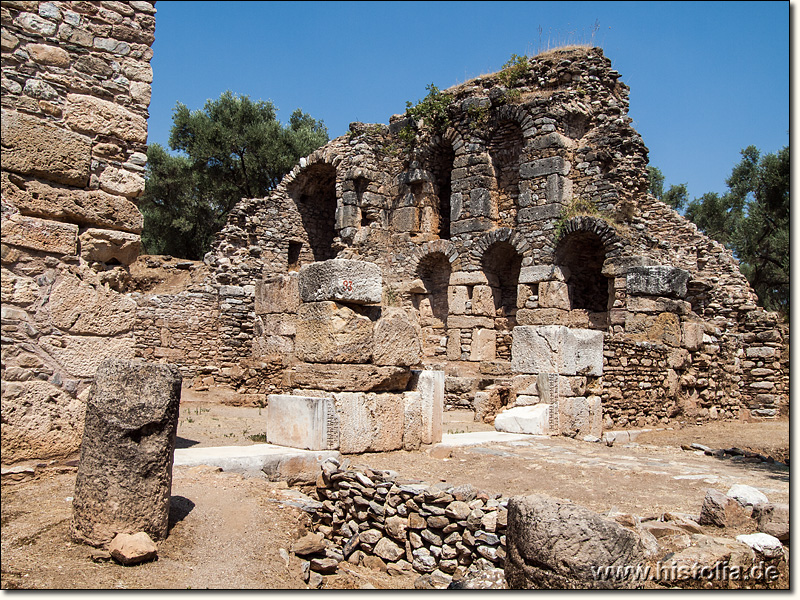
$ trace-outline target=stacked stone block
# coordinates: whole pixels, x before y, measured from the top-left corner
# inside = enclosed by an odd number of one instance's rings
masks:
[[[152,2],[19,2],[4,2],[0,10],[2,22],[2,161],[1,168],[2,208],[3,461],[63,455],[77,449],[83,425],[85,398],[99,362],[106,357],[133,358],[135,301],[119,292],[129,276],[127,266],[138,257],[143,219],[134,202],[143,192],[152,49],[156,13]]]

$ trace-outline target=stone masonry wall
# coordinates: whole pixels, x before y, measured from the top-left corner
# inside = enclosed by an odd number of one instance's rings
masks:
[[[506,499],[479,491],[470,486],[449,487],[444,485],[431,486],[421,481],[401,481],[394,472],[365,469],[355,470],[329,462],[322,464],[323,470],[317,481],[316,492],[321,501],[313,515],[314,528],[333,542],[340,556],[332,557],[334,565],[340,560],[360,561],[366,556],[379,558],[387,567],[401,572],[413,570],[421,574],[433,573],[444,580],[457,579],[471,569],[501,568],[505,561]],[[326,558],[310,558],[310,570],[324,572]]]
[[[392,116],[389,126],[353,123],[349,133],[304,158],[268,198],[241,201],[206,260],[218,285],[259,286],[261,280],[282,276],[316,259],[313,240],[315,234],[332,235],[336,257],[369,261],[382,267],[385,306],[401,306],[417,317],[423,336],[423,363],[447,370],[447,404],[474,407],[479,391],[507,384],[514,326],[554,325],[603,330],[607,339],[604,401],[609,402],[606,426],[623,426],[687,415],[699,419],[738,416],[742,407],[759,416],[776,415],[788,401],[784,370],[786,346],[775,316],[763,312],[731,253],[670,208],[646,194],[647,150],[628,117],[628,89],[598,48],[559,50],[531,58],[522,79],[512,85],[500,74],[487,75],[446,90],[452,99],[446,111],[448,123],[441,131],[421,130],[410,147],[406,135],[413,123],[403,115]],[[671,266],[686,273],[689,285],[679,293],[630,296],[625,277],[631,265]],[[293,323],[283,311],[257,304],[258,328],[250,347],[255,353],[281,350],[292,359]],[[316,199],[329,208],[328,222],[305,204]],[[239,338],[247,346],[244,327]]]
[[[133,201],[143,192],[148,109],[152,72],[150,64],[155,27],[154,2],[72,2],[4,1],[0,7],[2,26],[2,419],[3,462],[68,454],[79,447],[85,398],[99,362],[109,356],[133,358],[136,301],[119,292],[129,275],[127,266],[139,255],[142,217]]]

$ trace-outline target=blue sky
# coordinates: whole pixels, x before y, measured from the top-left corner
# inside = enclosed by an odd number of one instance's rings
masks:
[[[325,122],[332,138],[345,134],[351,121],[388,123],[390,115],[404,111],[406,101],[422,99],[430,82],[444,88],[501,68],[512,54],[529,54],[567,43],[592,43],[601,46],[631,90],[629,113],[650,151],[650,163],[661,168],[668,184],[687,183],[691,198],[712,190],[721,193],[742,148],[752,144],[764,152],[775,152],[789,143],[789,114],[790,2],[201,2],[161,0],[157,4],[153,66],[154,76],[149,125],[149,141],[167,145],[173,109],[178,101],[195,110],[227,90],[259,100],[271,100],[280,110],[279,117],[284,123],[296,107]]]

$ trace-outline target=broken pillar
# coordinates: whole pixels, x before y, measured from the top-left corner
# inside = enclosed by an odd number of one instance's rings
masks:
[[[422,426],[421,439],[422,444],[432,444],[442,442],[442,422],[444,406],[445,382],[445,371],[422,370],[413,372],[412,380],[410,386],[412,390],[420,391],[421,397],[421,422]]]
[[[145,532],[155,541],[167,536],[173,460],[181,390],[181,375],[176,366],[110,359],[102,363],[96,372],[94,387],[87,403],[84,430],[74,495],[71,534],[75,540],[98,547],[107,544],[119,533]]]

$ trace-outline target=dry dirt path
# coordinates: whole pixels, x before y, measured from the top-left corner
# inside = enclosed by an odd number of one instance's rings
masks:
[[[91,549],[70,543],[68,529],[76,469],[57,464],[37,468],[33,480],[2,484],[2,588],[69,589],[92,588],[238,589],[267,588],[305,588],[300,572],[300,561],[286,552],[308,526],[308,519],[300,510],[279,503],[296,493],[283,484],[202,467],[174,469],[172,527],[168,539],[160,543],[159,561],[131,568],[91,560]],[[641,436],[635,444],[610,446],[562,438],[534,438],[521,442],[454,448],[429,452],[397,452],[350,456],[352,464],[395,470],[405,477],[429,482],[470,483],[480,489],[506,496],[536,492],[566,498],[603,513],[613,508],[646,516],[668,511],[697,514],[709,486],[725,491],[735,482],[759,487],[772,501],[788,502],[789,468],[784,465],[722,460],[680,449],[680,445],[698,441],[716,447],[740,446],[768,453],[789,450],[788,421],[763,423],[730,423],[652,432]],[[182,403],[178,435],[184,447],[252,444],[250,436],[264,431],[265,411],[196,401]],[[412,588],[413,576],[395,577],[363,567],[344,566],[340,573],[327,579],[325,586],[333,588]],[[472,421],[468,413],[445,413],[444,432],[449,435],[492,428]],[[726,531],[728,537],[749,529]]]

